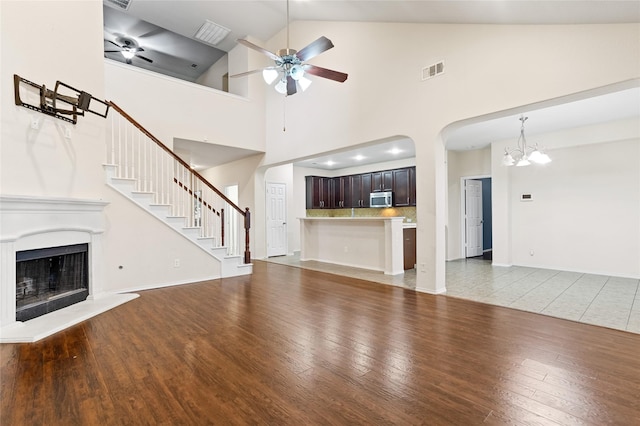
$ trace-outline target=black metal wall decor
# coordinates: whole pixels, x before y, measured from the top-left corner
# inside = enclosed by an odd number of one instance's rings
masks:
[[[14,74],[14,86],[15,104],[36,111],[37,111],[76,125],[78,116],[84,116],[84,112],[90,112],[106,119],[110,105],[105,101],[96,98],[86,92],[74,88],[57,80],[54,90],[47,89],[45,85],[39,85]],[[20,95],[20,82],[39,91],[40,104],[36,106],[22,101]],[[92,110],[90,106],[92,100],[104,106],[103,112]],[[66,95],[59,93],[62,88],[68,89],[71,93]],[[69,109],[59,108],[59,102],[69,106]]]

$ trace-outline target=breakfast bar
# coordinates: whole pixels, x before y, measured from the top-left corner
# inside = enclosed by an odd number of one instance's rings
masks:
[[[403,217],[305,217],[300,219],[301,229],[301,248],[300,261],[306,261],[311,260],[373,270],[382,271],[388,275],[395,275],[404,273],[403,255]]]

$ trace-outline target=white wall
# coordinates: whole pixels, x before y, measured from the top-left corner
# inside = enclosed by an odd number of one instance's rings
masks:
[[[104,60],[104,69],[107,98],[118,105],[164,143],[172,147],[174,138],[214,143],[227,146],[264,151],[264,105],[260,102],[253,102],[245,98],[197,84],[176,79],[110,60]]]
[[[87,92],[100,99],[104,99],[104,81],[102,33],[101,24],[96,29],[96,24],[102,22],[102,4],[97,2],[74,2],[62,7],[60,2],[46,1],[1,1],[0,6],[1,15],[0,78],[1,101],[0,190],[1,194],[51,196],[89,198],[101,198],[104,179],[102,164],[104,160],[104,119],[92,114],[78,118],[77,126],[14,104],[13,74],[53,89],[57,80]],[[38,92],[22,90],[22,96],[28,98],[29,103],[39,105]],[[73,40],[73,49],[61,49],[60,40]],[[32,120],[38,120],[39,128],[33,130],[30,126]],[[65,129],[71,130],[71,138],[64,138]],[[83,60],[77,59],[76,52],[83,52]]]
[[[217,61],[208,69],[200,75],[196,81],[196,83],[203,85],[222,91],[223,89],[223,79],[224,75],[228,73],[228,55],[225,55]]]
[[[544,167],[532,165],[524,168],[504,167],[501,163],[504,147],[514,141],[502,141],[492,144],[493,251],[495,264],[511,264],[640,278],[640,122],[636,118],[535,136],[537,140],[545,144],[553,161]],[[531,193],[534,199],[530,202],[519,201],[521,193]]]
[[[510,201],[512,218],[511,237],[513,264],[628,277],[640,278],[640,138],[621,142],[614,142],[553,150],[549,152],[554,161],[544,168],[512,168],[510,172],[511,184]],[[522,193],[532,194],[533,201],[523,202],[518,199]]]

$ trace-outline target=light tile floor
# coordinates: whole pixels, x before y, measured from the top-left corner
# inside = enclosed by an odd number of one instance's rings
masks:
[[[447,262],[446,281],[447,295],[551,316],[640,334],[640,280],[634,279],[514,266],[508,267],[492,266],[490,261],[474,258]],[[313,261],[300,261],[298,252],[292,256],[285,256],[266,259],[266,261],[363,279],[412,289],[416,287],[416,270],[405,271],[405,275],[389,276],[379,272]]]

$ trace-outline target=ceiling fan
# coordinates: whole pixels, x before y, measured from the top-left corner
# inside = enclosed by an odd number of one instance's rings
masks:
[[[322,53],[334,47],[333,43],[327,38],[322,36],[299,51],[289,48],[289,1],[287,0],[287,48],[278,50],[276,54],[244,39],[238,39],[237,42],[247,47],[262,53],[274,61],[275,65],[230,76],[231,77],[241,77],[255,73],[262,72],[265,80],[269,85],[278,80],[275,86],[275,90],[282,94],[289,96],[297,93],[299,87],[304,91],[312,82],[303,75],[309,74],[339,82],[346,81],[348,74],[309,64],[305,62]]]
[[[104,40],[122,49],[120,50],[105,50],[105,53],[120,53],[124,56],[126,64],[131,64],[134,57],[141,59],[150,63],[154,61],[137,53],[145,50],[138,46],[136,42],[132,39],[125,38],[121,38],[122,46],[110,40]]]

